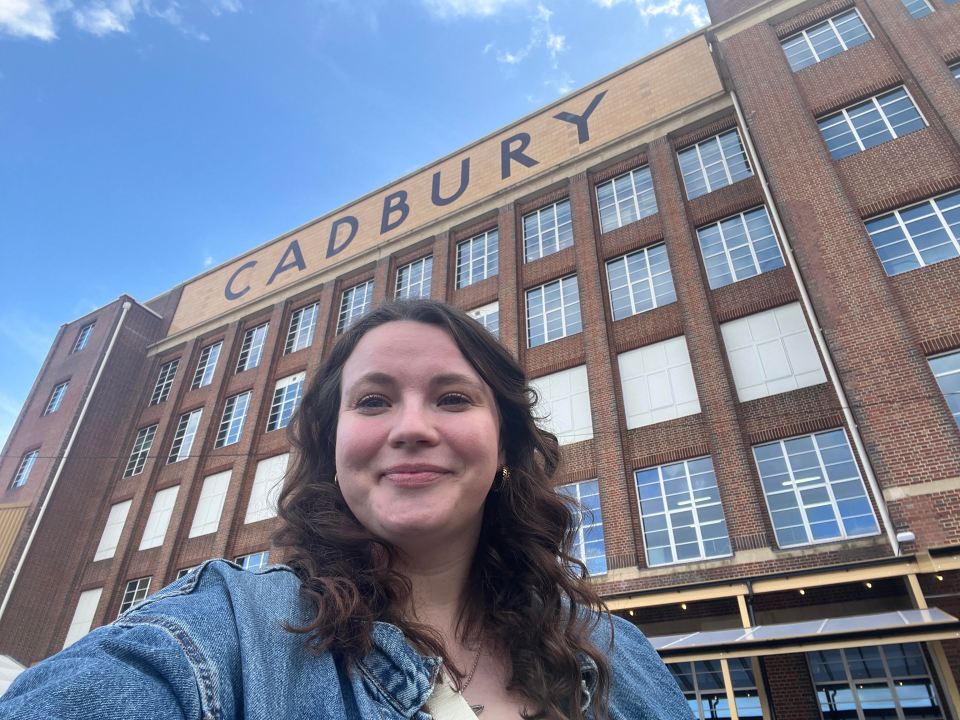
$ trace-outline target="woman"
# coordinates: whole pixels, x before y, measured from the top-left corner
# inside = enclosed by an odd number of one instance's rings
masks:
[[[298,411],[293,433],[298,458],[281,497],[279,544],[290,548],[289,565],[253,574],[216,560],[153,596],[115,621],[21,676],[0,704],[0,717],[124,717],[146,708],[152,717],[375,718],[588,718],[690,718],[687,704],[657,656],[632,624],[605,615],[585,576],[585,566],[570,555],[575,513],[551,487],[559,456],[556,439],[533,423],[531,394],[519,365],[482,327],[458,311],[428,300],[386,305],[360,320],[341,338],[309,388]]]

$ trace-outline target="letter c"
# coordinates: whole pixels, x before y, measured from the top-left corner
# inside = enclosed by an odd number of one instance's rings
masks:
[[[251,260],[241,265],[231,276],[227,282],[224,289],[224,295],[227,300],[232,301],[238,299],[251,290],[249,285],[237,291],[232,288],[233,284],[241,273],[248,269],[252,269],[257,265],[257,261]]]

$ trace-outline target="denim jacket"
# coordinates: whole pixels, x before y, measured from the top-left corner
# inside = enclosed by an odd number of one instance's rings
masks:
[[[22,673],[0,699],[0,719],[79,718],[101,720],[141,717],[166,719],[335,720],[432,720],[422,707],[430,696],[441,662],[438,658],[419,656],[395,626],[377,622],[373,632],[374,650],[348,674],[329,653],[317,656],[304,651],[304,635],[283,630],[281,622],[304,626],[313,616],[299,592],[299,580],[288,567],[275,566],[252,572],[222,560],[208,562],[121,615],[115,622],[94,630],[68,648]],[[641,632],[624,620],[615,617],[615,645],[609,646],[609,624],[600,623],[593,639],[597,646],[610,648],[612,684],[609,700],[611,720],[690,719],[690,710],[677,685]],[[586,697],[595,688],[595,665],[586,661],[582,667]]]

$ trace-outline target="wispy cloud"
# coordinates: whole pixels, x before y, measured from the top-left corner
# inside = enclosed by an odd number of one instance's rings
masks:
[[[18,37],[31,37],[46,41],[56,40],[54,17],[57,8],[44,0],[0,0],[0,31]]]
[[[647,20],[660,16],[686,18],[689,22],[692,29],[704,27],[710,23],[709,16],[701,0],[592,0],[599,6],[607,8],[626,2],[631,3],[635,6],[642,17]],[[666,27],[666,32],[671,35],[676,33],[677,29],[673,25]]]
[[[214,259],[212,255],[205,255],[203,262],[203,268],[207,268],[211,267],[214,263]]]
[[[524,61],[539,49],[544,48],[548,53],[553,69],[558,69],[558,56],[568,49],[565,35],[554,32],[551,23],[551,19],[554,13],[542,3],[538,3],[532,16],[528,40],[524,46],[511,50],[499,50],[495,42],[489,42],[484,48],[484,54],[494,53],[498,62],[508,65],[516,65]]]
[[[421,0],[430,13],[437,17],[444,18],[475,17],[487,17],[498,14],[506,7],[524,4],[525,0]]]
[[[35,317],[30,317],[17,310],[5,310],[0,315],[0,337],[9,346],[13,346],[31,359],[39,363],[44,360],[56,334],[56,327]]]
[[[15,399],[0,390],[0,449],[5,444],[23,404],[24,399]]]

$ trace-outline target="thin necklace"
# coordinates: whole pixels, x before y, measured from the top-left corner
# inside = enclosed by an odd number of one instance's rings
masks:
[[[464,692],[472,681],[478,667],[482,651],[482,637],[476,653],[472,667],[463,683],[462,684],[459,693],[462,698]],[[471,704],[470,708],[478,717],[482,712],[485,705],[479,704]]]

